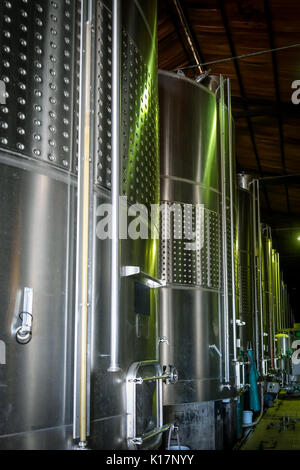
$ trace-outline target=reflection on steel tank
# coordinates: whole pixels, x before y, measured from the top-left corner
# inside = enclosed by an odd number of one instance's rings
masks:
[[[236,315],[236,280],[232,275],[232,268],[237,271],[235,247],[237,232],[236,217],[235,172],[233,160],[233,123],[231,119],[230,108],[226,106],[225,97],[228,82],[221,77],[210,77],[201,85],[181,75],[159,72],[161,156],[161,199],[170,209],[173,217],[162,217],[161,274],[167,285],[161,290],[161,335],[167,338],[169,344],[160,346],[164,363],[174,363],[178,370],[178,383],[164,390],[164,404],[169,409],[185,403],[186,412],[197,403],[234,397],[236,393],[235,365],[236,343],[235,319]],[[186,249],[190,241],[186,235],[190,231],[195,233],[195,249]],[[183,237],[178,236],[178,217],[182,213],[181,226]],[[172,234],[170,240],[164,240],[166,233]]]

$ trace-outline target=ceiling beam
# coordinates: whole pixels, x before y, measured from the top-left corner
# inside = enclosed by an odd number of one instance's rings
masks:
[[[186,45],[184,37],[185,37],[182,33],[181,28],[182,30],[181,25],[178,17],[175,13],[172,0],[166,0],[168,6],[167,10],[167,14],[170,15],[171,20],[177,35],[179,41],[184,51],[186,56],[189,63],[190,64],[192,64],[194,60],[192,56],[189,51],[189,49]]]
[[[252,175],[263,183],[266,184],[272,184],[284,183],[287,179],[292,183],[300,184],[300,173],[291,173],[287,175],[283,175],[279,172],[269,171],[264,170],[264,176],[262,177],[258,174],[257,170],[256,170],[252,168],[248,168],[242,167],[244,168],[239,168],[238,171],[242,171],[247,174]]]
[[[229,43],[232,58],[237,56],[234,44],[228,22],[223,0],[218,0],[218,7],[220,11],[228,43]],[[257,165],[260,175],[263,176],[263,173],[259,156],[255,140],[255,137],[251,119],[250,117],[246,117],[251,141]],[[237,59],[233,59],[235,70],[237,77],[239,85],[241,96],[243,98],[244,102],[243,106],[245,111],[248,111],[248,107],[244,87],[240,70],[239,64]],[[266,189],[264,186],[264,192],[266,201],[269,208],[271,210],[268,194]]]
[[[293,231],[293,227],[300,225],[300,213],[289,213],[285,212],[275,211],[271,215],[266,209],[262,208],[262,218],[263,222],[267,223],[275,229],[278,228],[282,229],[283,228],[287,228]]]
[[[300,226],[295,226],[297,227],[277,227],[273,229],[277,232],[280,231],[287,231],[291,232],[294,231],[298,231],[296,232],[300,231]]]
[[[206,62],[205,61],[196,36],[191,24],[188,13],[183,1],[182,3],[180,0],[172,0],[175,8],[182,28],[185,34],[188,43],[193,55],[196,64],[199,64],[198,67],[197,67],[200,74],[202,74],[205,68],[200,65],[202,63]]]
[[[250,117],[271,116],[276,116],[280,114],[284,116],[296,118],[300,118],[300,105],[294,105],[291,101],[290,103],[286,103],[269,100],[261,100],[249,99],[247,100],[248,110],[239,111],[235,111],[234,108],[239,108],[243,107],[245,101],[241,97],[237,97],[233,96],[232,99],[233,115],[235,119],[238,119]]]
[[[270,49],[275,49],[274,35],[273,32],[271,13],[270,9],[269,0],[264,0],[264,4],[265,14],[267,25],[270,45]],[[277,116],[279,133],[280,141],[280,150],[283,173],[286,174],[285,154],[283,129],[282,114],[278,112]],[[272,51],[272,59],[274,79],[276,100],[279,106],[281,101],[280,96],[280,89],[278,75],[278,68],[277,61],[276,52]],[[285,183],[285,188],[287,203],[287,207],[289,213],[290,211],[290,205],[288,187]]]

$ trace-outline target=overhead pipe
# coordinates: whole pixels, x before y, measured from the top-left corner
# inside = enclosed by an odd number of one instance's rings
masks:
[[[121,4],[122,2],[118,0],[113,0],[112,5],[112,18],[113,22],[112,27],[112,245],[111,268],[111,334],[110,361],[109,372],[116,372],[120,370],[119,359],[119,326],[120,304],[120,252],[119,229],[119,209],[120,187],[120,140],[121,110]]]
[[[186,19],[179,0],[173,0],[175,7],[177,12],[183,29],[192,52],[195,61],[197,65],[194,67],[197,67],[199,71],[200,75],[201,74],[205,73],[201,65],[201,59],[198,53],[197,52],[197,47],[192,37],[192,32],[191,34],[190,28]]]

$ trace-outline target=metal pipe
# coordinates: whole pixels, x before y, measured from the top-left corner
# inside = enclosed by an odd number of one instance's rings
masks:
[[[274,310],[274,302],[273,281],[273,271],[272,250],[272,238],[271,231],[270,229],[269,248],[269,267],[270,271],[269,275],[270,283],[270,289],[269,287],[270,293],[270,330],[271,338],[270,336],[271,354],[271,366],[274,370],[275,364],[274,360],[275,352],[275,331]]]
[[[257,224],[256,215],[256,181],[258,180],[253,180],[253,191],[252,196],[253,202],[252,206],[253,224],[253,249],[254,253],[253,260],[254,265],[253,268],[253,274],[254,278],[253,282],[254,290],[254,305],[255,313],[254,311],[255,325],[255,348],[257,367],[259,367],[259,338],[258,315],[258,303],[257,280],[257,233],[256,228]]]
[[[279,329],[282,329],[281,307],[281,295],[280,276],[279,257],[279,253],[276,253],[276,262],[277,280],[277,296],[278,314],[278,325]]]
[[[119,361],[119,316],[120,304],[119,300],[120,290],[120,252],[119,229],[119,209],[120,187],[120,135],[121,113],[121,21],[121,2],[118,0],[113,0],[112,5],[112,16],[113,20],[112,31],[112,55],[113,59],[112,68],[112,176],[112,249],[111,272],[111,335],[110,358],[110,365],[108,371],[113,372],[120,370]]]
[[[86,60],[85,64],[86,80],[85,106],[84,117],[84,144],[83,167],[83,180],[82,237],[81,254],[82,258],[81,293],[81,335],[80,384],[80,442],[86,442],[87,438],[87,416],[86,412],[87,406],[87,395],[86,391],[87,385],[87,336],[88,314],[88,264],[89,242],[89,228],[90,188],[90,96],[91,70],[91,22],[86,22]]]
[[[262,375],[264,372],[264,340],[263,309],[263,304],[262,281],[262,257],[261,253],[262,249],[261,228],[260,209],[260,194],[259,181],[257,179],[257,218],[258,240],[258,245],[259,267],[259,287],[260,309],[260,326],[261,348],[261,369]]]
[[[79,108],[79,160],[77,198],[78,202],[77,215],[77,256],[76,279],[76,316],[75,349],[74,406],[74,414],[73,437],[80,439],[79,447],[85,448],[87,443],[88,418],[87,413],[88,404],[87,399],[87,384],[88,366],[87,362],[88,348],[89,276],[90,213],[90,187],[91,167],[90,163],[91,143],[91,84],[92,72],[91,65],[92,43],[92,2],[81,1],[81,8],[80,87]]]
[[[200,64],[202,62],[200,57],[198,53],[197,52],[197,47],[194,43],[190,29],[181,6],[179,0],[173,0],[176,9],[182,26],[193,55],[198,68],[200,74],[203,74],[203,70]]]
[[[230,378],[229,361],[229,307],[228,284],[228,268],[227,245],[227,209],[226,202],[227,204],[226,191],[226,147],[225,124],[225,107],[224,84],[224,80],[222,76],[220,76],[220,129],[221,137],[220,135],[221,147],[221,172],[222,188],[221,192],[222,200],[222,226],[223,268],[223,294],[224,316],[224,345],[225,359],[224,363],[225,369],[224,373],[225,383],[228,384]]]
[[[276,252],[276,291],[277,310],[277,328],[280,329],[281,329],[280,312],[280,302],[279,285],[279,278],[278,271],[279,273],[278,266],[278,253]]]
[[[138,437],[131,439],[132,443],[137,446],[142,445],[145,441],[150,439],[167,431],[172,428],[172,425],[174,428],[174,424],[167,424],[163,426],[155,429],[149,432],[144,434],[140,437]]]
[[[236,312],[236,287],[235,266],[234,223],[235,218],[234,215],[234,191],[233,182],[234,180],[233,169],[232,132],[231,100],[231,90],[230,79],[227,79],[227,95],[228,117],[228,127],[229,131],[228,140],[229,164],[230,193],[230,222],[231,258],[232,282],[232,309],[233,343],[233,360],[235,367],[239,369],[239,364],[237,364],[237,345],[236,322],[237,317]],[[240,379],[239,370],[236,370],[236,385],[238,389],[240,386]]]
[[[272,253],[273,273],[273,289],[274,309],[274,323],[275,333],[278,329],[278,315],[277,296],[277,277],[276,258],[276,254],[274,249],[272,249]],[[276,352],[276,347],[275,350]]]

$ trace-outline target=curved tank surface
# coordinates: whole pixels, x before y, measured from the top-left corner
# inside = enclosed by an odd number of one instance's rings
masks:
[[[74,258],[76,227],[76,126],[74,122],[74,112],[76,100],[77,72],[76,46],[78,13],[75,2],[16,2],[12,6],[11,2],[1,2],[0,11],[1,33],[0,37],[1,51],[5,51],[1,61],[1,78],[6,84],[6,103],[1,106],[0,153],[1,204],[0,255],[1,260],[0,289],[2,301],[1,318],[1,340],[6,344],[6,364],[0,366],[1,386],[0,448],[39,448],[46,438],[56,448],[68,447],[72,433],[72,408],[73,378],[74,295],[75,269]],[[17,342],[17,330],[23,322],[26,301],[25,288],[33,289],[32,324],[32,339],[27,345]]]
[[[161,345],[161,352],[164,364],[174,363],[178,371],[178,383],[164,390],[164,405],[172,405],[215,400],[234,395],[235,373],[233,365],[232,325],[225,330],[225,317],[223,309],[223,253],[221,199],[222,189],[220,147],[220,117],[218,97],[206,87],[182,76],[159,71],[160,118],[161,184],[161,199],[165,209],[162,216],[161,265],[162,278],[166,281],[166,286],[161,291],[161,336],[166,338],[168,342]],[[232,308],[230,249],[230,220],[227,213],[227,242],[229,285],[229,317],[228,322],[232,324]],[[230,358],[228,383],[224,387],[224,371],[226,356]],[[229,187],[225,187],[227,200],[229,202]],[[226,120],[226,147],[229,142]],[[229,168],[227,163],[225,169],[228,182]],[[229,350],[224,346],[228,340]]]

